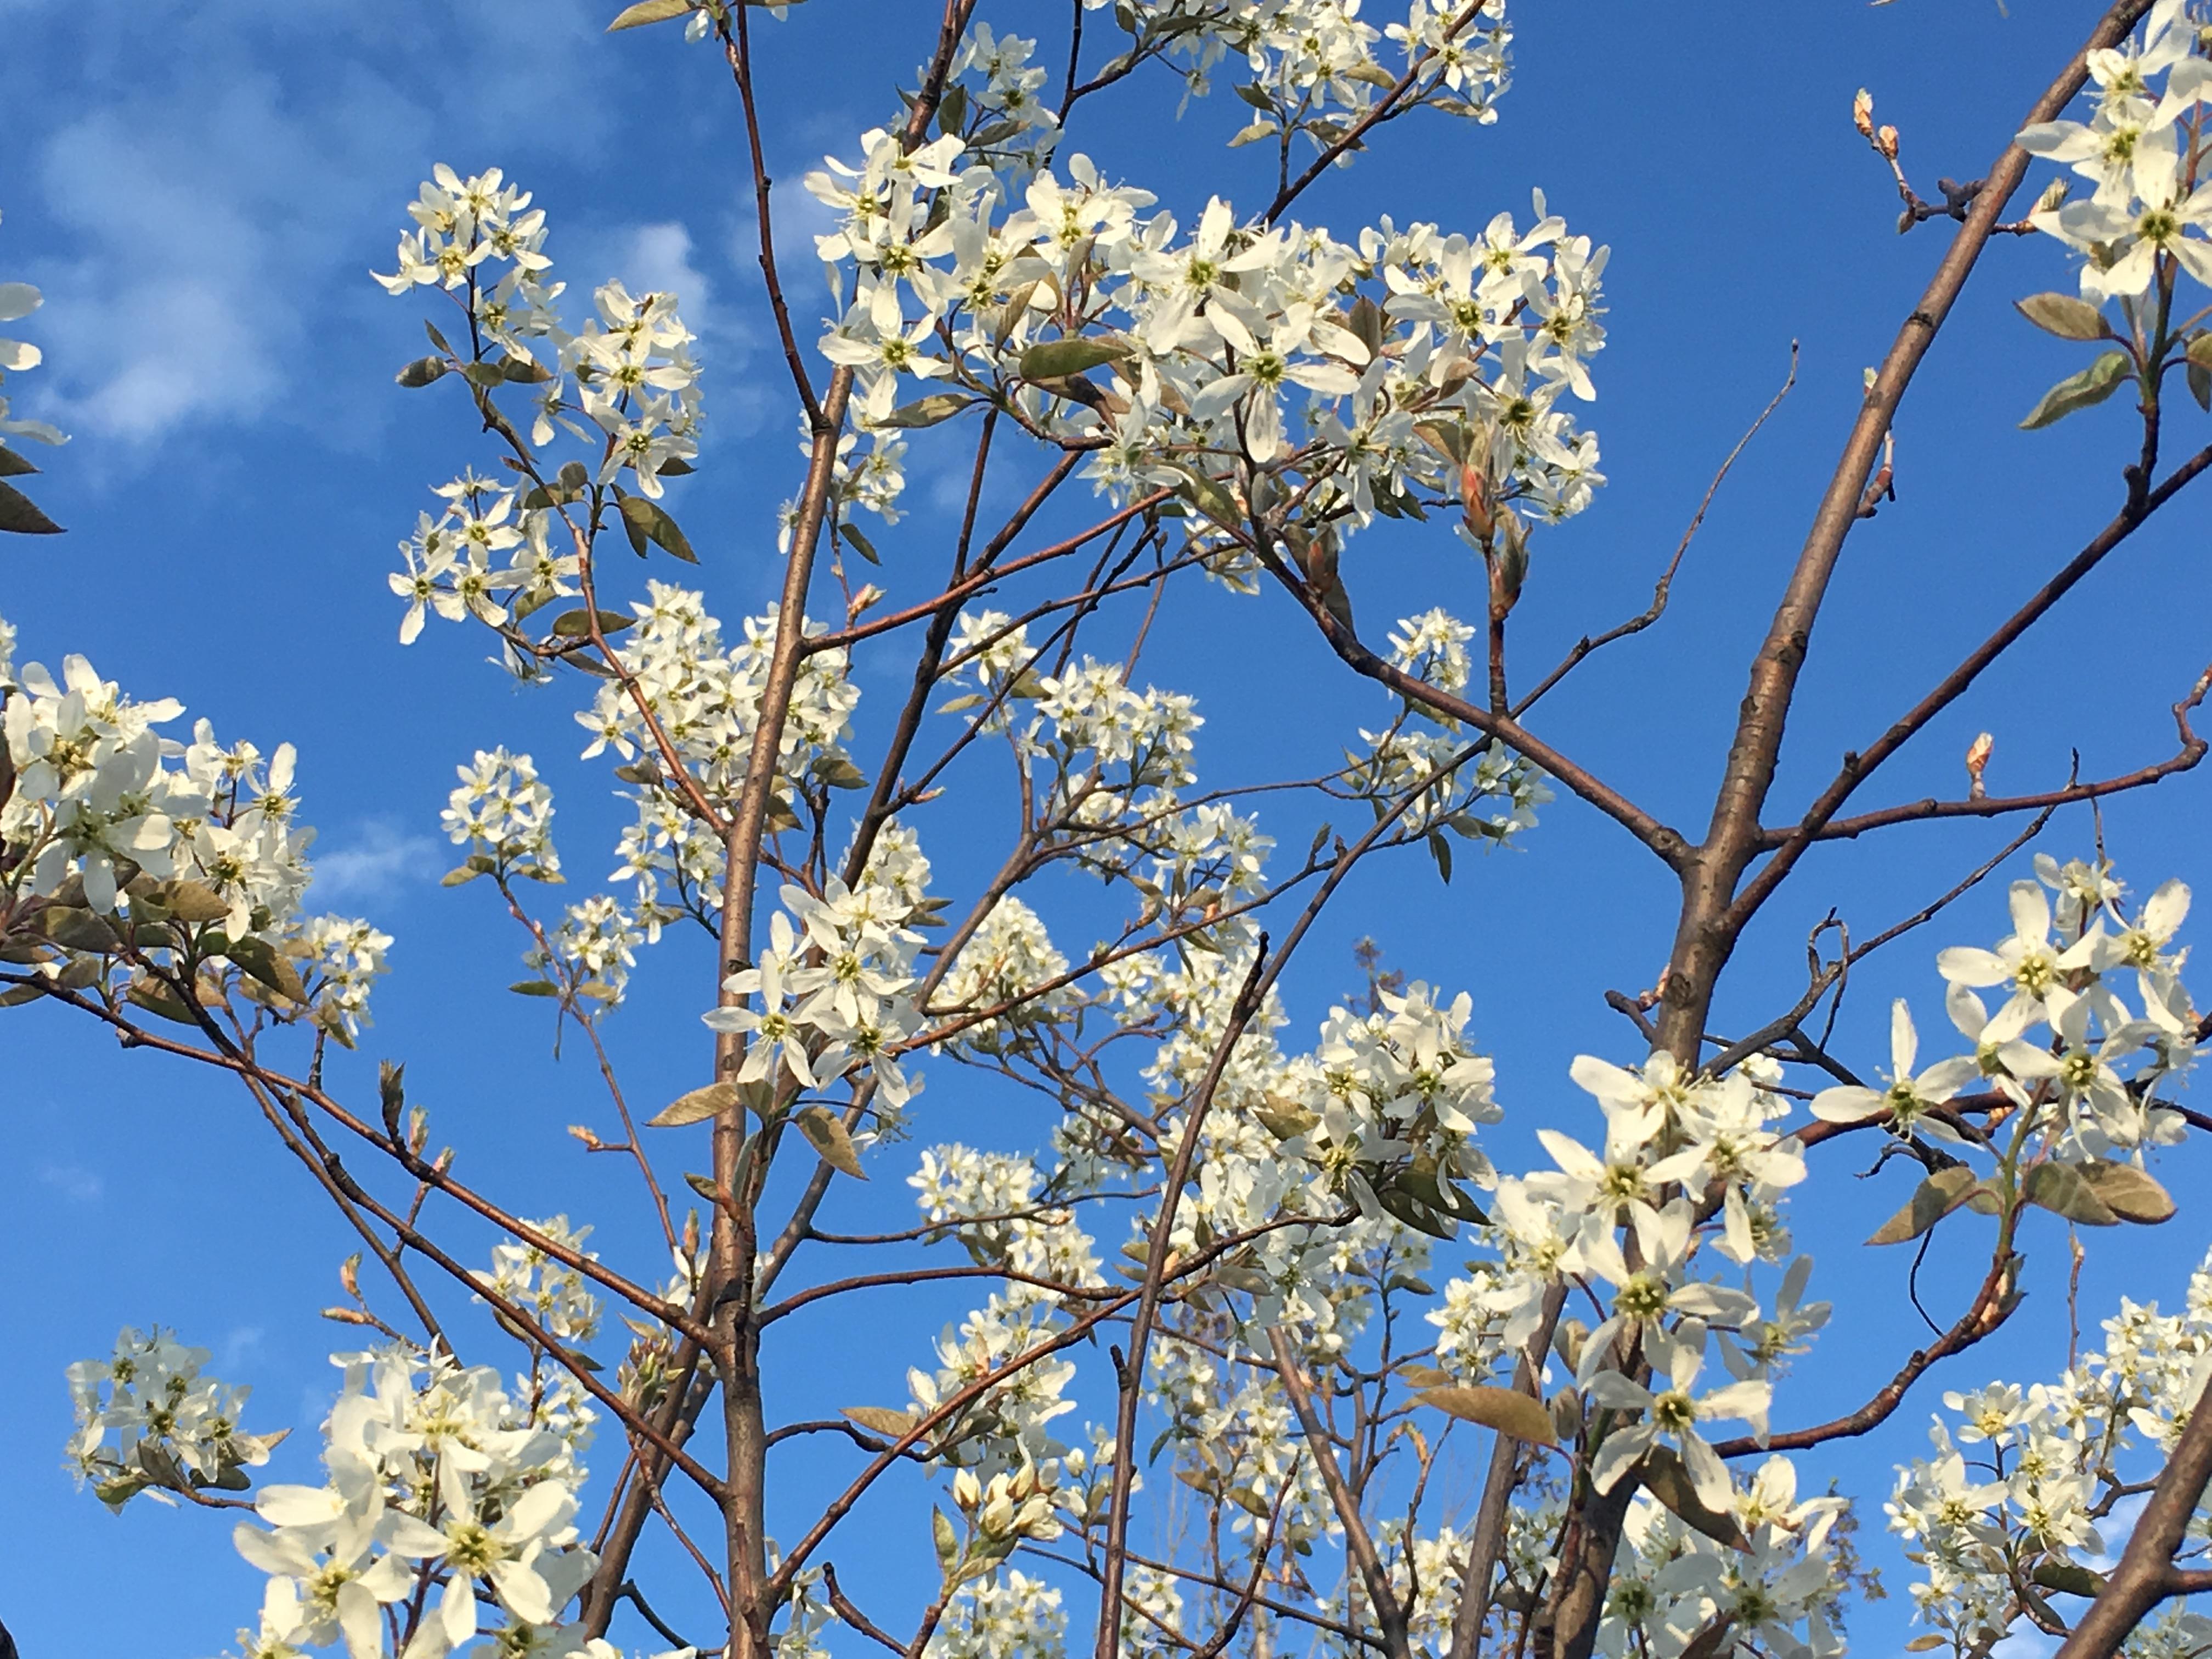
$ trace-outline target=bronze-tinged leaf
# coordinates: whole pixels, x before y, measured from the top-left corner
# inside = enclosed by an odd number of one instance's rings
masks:
[[[1409,1363],[1397,1367],[1397,1376],[1417,1389],[1438,1389],[1454,1385],[1452,1374],[1439,1367],[1425,1364]]]
[[[1491,1386],[1453,1386],[1427,1389],[1415,1397],[1419,1402],[1440,1409],[1454,1418],[1482,1425],[1510,1437],[1534,1445],[1551,1446],[1557,1443],[1552,1416],[1541,1401],[1516,1390]]]
[[[823,1160],[834,1169],[855,1179],[866,1179],[853,1141],[840,1115],[828,1108],[816,1103],[800,1109],[793,1119],[799,1129]]]
[[[2117,1225],[2119,1217],[2092,1187],[2081,1167],[2048,1160],[2028,1170],[2022,1190],[2028,1202],[2047,1209],[2078,1224],[2097,1226]]]
[[[688,1091],[647,1121],[648,1127],[664,1127],[685,1126],[708,1120],[739,1105],[741,1097],[735,1085],[722,1081]]]
[[[175,919],[191,925],[223,920],[229,915],[231,905],[204,884],[189,879],[179,879],[167,884],[161,901]]]
[[[1021,354],[1017,370],[1022,379],[1031,381],[1059,379],[1129,356],[1131,349],[1124,343],[1091,338],[1064,338],[1031,345]]]
[[[2170,1218],[2176,1213],[2176,1204],[2160,1183],[2145,1171],[2133,1165],[2121,1163],[2094,1162],[2080,1165],[2081,1176],[2094,1195],[2118,1219],[2141,1224],[2156,1224]]]
[[[870,424],[875,428],[921,428],[932,427],[953,417],[977,400],[962,393],[944,392],[932,394],[893,410],[890,414]]]
[[[615,32],[671,20],[686,15],[694,9],[691,0],[636,0],[636,3],[628,6],[608,25],[606,32]]]
[[[1737,1550],[1748,1550],[1751,1542],[1733,1515],[1708,1508],[1699,1496],[1679,1455],[1668,1447],[1656,1445],[1644,1457],[1637,1473],[1643,1486],[1685,1523],[1717,1541]]]
[[[18,451],[9,447],[3,441],[0,441],[0,478],[36,474],[40,470]]]
[[[71,906],[50,905],[39,914],[38,923],[46,937],[56,944],[72,951],[112,953],[118,949],[120,940],[113,927],[88,908]]]
[[[840,1414],[861,1427],[896,1440],[905,1436],[921,1419],[913,1410],[865,1406],[839,1408]]]
[[[1880,1245],[1906,1242],[1922,1236],[1946,1216],[1966,1203],[1981,1183],[1972,1170],[1963,1164],[1941,1170],[1920,1183],[1911,1200],[1869,1237],[1868,1243]]]
[[[2065,339],[2087,341],[2110,337],[2112,331],[2099,307],[2076,296],[2054,291],[2031,295],[2015,301],[2016,307],[2036,326]]]
[[[2125,353],[2115,350],[2102,354],[2086,368],[2055,385],[2020,424],[2023,429],[2038,429],[2052,424],[2069,415],[2108,399],[2130,375],[2133,363]]]
[[[444,377],[449,371],[450,367],[447,361],[436,356],[428,356],[410,362],[395,374],[396,382],[401,386],[411,389],[424,387]]]

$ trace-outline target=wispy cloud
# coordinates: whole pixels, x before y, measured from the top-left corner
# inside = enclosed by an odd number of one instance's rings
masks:
[[[387,897],[405,884],[434,878],[439,872],[439,844],[428,836],[409,833],[390,820],[371,820],[360,826],[350,843],[329,851],[318,848],[313,859],[314,875],[311,897],[316,902]]]
[[[31,4],[21,26],[27,86],[67,85],[69,104],[24,112],[30,130],[47,132],[33,172],[50,216],[68,234],[70,252],[37,270],[50,303],[41,317],[52,371],[40,395],[77,432],[143,447],[173,432],[283,414],[342,442],[368,435],[343,428],[376,421],[310,366],[379,301],[363,268],[389,252],[403,222],[398,208],[431,160],[447,153],[467,171],[487,137],[553,100],[581,105],[577,127],[592,127],[592,100],[564,99],[586,75],[584,0],[533,0],[528,29],[485,0],[433,8],[404,0],[363,13],[319,1],[210,0],[142,42],[93,38],[70,7]],[[481,27],[503,39],[499,74],[458,73],[441,49],[453,35]],[[71,69],[67,78],[36,73],[40,56]]]
[[[98,1200],[104,1194],[104,1182],[97,1173],[77,1164],[49,1163],[40,1167],[38,1176],[40,1183],[54,1189],[73,1202],[89,1203]]]

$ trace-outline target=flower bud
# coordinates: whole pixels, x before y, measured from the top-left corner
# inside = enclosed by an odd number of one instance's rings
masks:
[[[1877,130],[1873,140],[1875,149],[1885,159],[1893,162],[1897,160],[1899,149],[1899,136],[1897,129],[1893,125],[1885,125]]]
[[[1863,87],[1856,94],[1852,106],[1852,116],[1856,130],[1871,143],[1875,136],[1873,120],[1873,99],[1869,91]]]

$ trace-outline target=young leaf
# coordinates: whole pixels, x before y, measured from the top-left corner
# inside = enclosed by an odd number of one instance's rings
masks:
[[[2155,1224],[2171,1218],[2177,1210],[2173,1200],[2160,1183],[2143,1170],[2124,1163],[2091,1162],[2080,1166],[2080,1173],[2096,1198],[2119,1219],[2142,1224]]]
[[[868,538],[850,524],[841,524],[838,528],[840,535],[864,558],[872,565],[881,566],[880,558]]]
[[[889,428],[914,428],[932,427],[952,417],[977,400],[962,394],[946,392],[933,394],[897,408],[872,425],[878,429]]]
[[[0,478],[35,474],[40,470],[18,452],[0,442]]]
[[[1945,1217],[1966,1203],[1980,1185],[1972,1169],[1962,1164],[1940,1170],[1923,1182],[1910,1201],[1868,1239],[1869,1244],[1887,1244],[1905,1242],[1921,1236]]]
[[[1018,361],[1018,372],[1022,379],[1031,381],[1056,379],[1073,374],[1129,356],[1127,345],[1088,338],[1062,338],[1027,347]]]
[[[168,884],[161,901],[175,919],[191,924],[219,921],[229,915],[230,903],[202,883],[190,880],[179,880]]]
[[[862,1427],[895,1439],[905,1436],[920,1419],[915,1411],[877,1407],[862,1406],[840,1408],[840,1414]]]
[[[736,1085],[726,1081],[710,1085],[687,1092],[647,1121],[647,1127],[682,1127],[709,1119],[738,1104],[740,1098]]]
[[[1680,1519],[1716,1541],[1739,1550],[1748,1550],[1750,1542],[1733,1515],[1709,1509],[1698,1497],[1694,1486],[1678,1454],[1666,1446],[1656,1446],[1645,1455],[1639,1469],[1641,1484]]]
[[[692,0],[638,0],[620,13],[607,27],[607,32],[615,32],[671,20],[685,15],[693,9]]]
[[[2075,295],[2051,292],[2032,295],[2015,302],[2017,307],[2035,326],[2063,338],[2085,342],[2109,337],[2111,331],[2098,307]]]
[[[2119,350],[2103,353],[2086,368],[2054,386],[2020,424],[2023,429],[2037,429],[2049,426],[2069,415],[2106,400],[2118,387],[2131,368],[2129,356]]]
[[[697,556],[672,519],[659,505],[642,496],[624,495],[620,502],[620,510],[634,549],[642,553],[643,541],[648,540],[685,562],[698,563]]]
[[[1551,1414],[1541,1402],[1516,1390],[1491,1386],[1455,1386],[1428,1389],[1416,1396],[1417,1401],[1437,1408],[1458,1419],[1481,1424],[1510,1437],[1543,1447],[1557,1443]]]
[[[2022,1189],[2027,1200],[2082,1225],[2106,1226],[2118,1224],[2118,1216],[2092,1188],[2083,1171],[2075,1165],[2046,1161],[2029,1170]]]
[[[398,384],[410,389],[426,386],[441,379],[449,372],[449,364],[441,357],[428,356],[412,361],[402,368],[394,377]]]
[[[802,1134],[832,1168],[855,1179],[866,1179],[854,1146],[842,1119],[827,1107],[817,1104],[803,1107],[794,1119]]]

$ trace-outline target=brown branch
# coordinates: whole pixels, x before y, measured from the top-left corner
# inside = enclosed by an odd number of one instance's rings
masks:
[[[1753,665],[1705,839],[1686,868],[1683,901],[1658,1027],[1662,1045],[1685,1062],[1695,1058],[1717,975],[1746,921],[1796,856],[1779,854],[1739,898],[1735,888],[1758,848],[1761,809],[1771,786],[1789,712],[1817,616],[1902,398],[1953,307],[2030,161],[2018,143],[2007,143],[1963,224],[1875,375]],[[2085,83],[2088,55],[2123,40],[2151,0],[2116,0],[2081,47],[2014,130],[2057,117]],[[1587,1659],[1598,1613],[1595,1603],[1573,1608],[1559,1659]]]
[[[1516,720],[1589,656],[1610,644],[1650,628],[1662,617],[1670,599],[1671,585],[1720,488],[1744,450],[1793,389],[1798,364],[1799,344],[1792,340],[1788,373],[1781,387],[1737,441],[1714,475],[1655,589],[1651,605],[1643,613],[1596,636],[1583,635],[1562,661],[1510,711]]]
[[[1383,1645],[1393,1659],[1412,1659],[1406,1617],[1360,1513],[1359,1501],[1346,1481],[1326,1424],[1315,1406],[1310,1389],[1284,1328],[1276,1326],[1268,1332],[1277,1375],[1280,1377],[1319,1474],[1344,1528],[1346,1553],[1357,1568],[1375,1610]]]
[[[1849,838],[1898,823],[1954,817],[1989,817],[2026,811],[2046,810],[2141,788],[2196,768],[2211,745],[2192,731],[2188,714],[2201,704],[2212,682],[2212,669],[2208,669],[2183,700],[2172,706],[2180,739],[2178,751],[2168,759],[2113,777],[2027,795],[1945,800],[1930,798],[1829,821],[1808,833],[1802,825],[1787,832],[1766,832],[1778,844]]]
[[[1136,1421],[1148,1348],[1169,1265],[1176,1217],[1183,1188],[1188,1182],[1212,1099],[1236,1045],[1259,1007],[1267,984],[1267,937],[1261,933],[1253,958],[1200,1080],[1185,1103],[1186,1123],[1162,1191],[1160,1204],[1146,1251],[1145,1273],[1129,1336],[1130,1352],[1119,1379],[1114,1462],[1106,1528],[1097,1659],[1115,1659],[1118,1652],[1127,1519],[1135,1469]]]
[[[2212,1574],[2176,1569],[2172,1560],[2212,1476],[2212,1413],[2203,1409],[2201,1401],[2194,1402],[2166,1466],[2136,1524],[2117,1567],[2057,1652],[2054,1659],[2109,1659],[2152,1607],[2167,1596],[2212,1587]]]

